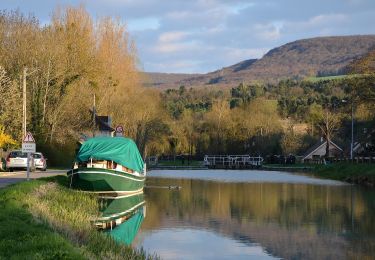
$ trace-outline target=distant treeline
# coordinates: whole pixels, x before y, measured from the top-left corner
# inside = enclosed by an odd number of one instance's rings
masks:
[[[174,139],[180,141],[187,137],[192,136],[184,143],[192,143],[194,153],[203,154],[224,153],[277,154],[303,154],[306,149],[322,137],[336,142],[348,151],[350,140],[350,132],[351,110],[352,106],[356,123],[355,130],[355,140],[363,143],[369,152],[373,152],[374,136],[374,110],[375,78],[373,74],[366,74],[331,78],[323,78],[312,80],[283,80],[276,84],[241,84],[228,90],[216,90],[210,87],[204,88],[194,88],[186,89],[183,85],[178,89],[168,89],[162,94],[162,98],[164,106],[180,128],[189,128],[192,123],[194,131],[186,135],[182,134]],[[174,133],[186,133],[181,130]],[[178,148],[180,143],[173,145]]]

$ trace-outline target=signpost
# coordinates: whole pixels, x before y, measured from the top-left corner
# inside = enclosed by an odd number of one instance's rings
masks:
[[[36,151],[36,147],[35,140],[30,132],[27,132],[27,133],[24,138],[22,144],[22,151],[23,153],[27,153],[27,180],[29,180],[30,172],[30,157],[31,153],[35,153]]]
[[[115,136],[118,137],[122,137],[123,135],[123,131],[124,133],[123,127],[120,125],[116,127],[115,130]]]

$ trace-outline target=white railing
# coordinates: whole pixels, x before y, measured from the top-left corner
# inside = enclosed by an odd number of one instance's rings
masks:
[[[241,155],[206,155],[204,158],[204,164],[207,166],[219,166],[238,167],[245,166],[243,167],[250,166],[261,166],[264,160],[263,157],[259,156]]]

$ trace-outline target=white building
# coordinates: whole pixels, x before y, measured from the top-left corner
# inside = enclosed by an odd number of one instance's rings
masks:
[[[327,144],[326,140],[320,140],[320,141],[309,149],[305,154],[302,159],[302,162],[314,162],[320,161],[321,158],[325,157],[326,153],[326,148]],[[343,152],[343,151],[338,145],[331,141],[330,140],[329,151],[329,157],[338,157],[342,156]]]

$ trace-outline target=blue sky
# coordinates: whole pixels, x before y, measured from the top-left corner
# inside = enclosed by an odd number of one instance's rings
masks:
[[[219,69],[246,59],[262,57],[268,50],[288,42],[300,39],[320,36],[366,34],[375,34],[375,0],[89,0],[84,1],[70,0],[0,0],[0,9],[19,9],[25,13],[32,13],[37,16],[42,23],[48,23],[55,6],[76,5],[83,4],[93,17],[110,16],[120,17],[123,22],[127,24],[130,32],[137,46],[141,69],[154,72],[203,73]]]

